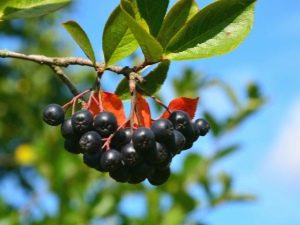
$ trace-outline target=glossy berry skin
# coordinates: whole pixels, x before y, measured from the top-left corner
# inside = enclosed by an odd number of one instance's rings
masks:
[[[183,134],[186,140],[186,143],[184,148],[190,147],[197,138],[197,135],[196,135],[189,116],[185,111],[177,110],[179,111],[176,111],[172,112],[169,118],[170,120],[173,124],[175,129]]]
[[[174,135],[174,141],[172,142],[170,142],[166,144],[166,148],[167,148],[174,154],[179,154],[184,147],[186,142],[186,140],[183,134],[180,132],[176,130],[173,131]]]
[[[72,126],[75,132],[82,134],[92,129],[93,123],[93,117],[92,113],[87,110],[80,110],[73,114],[72,119],[71,117]]]
[[[156,186],[161,185],[167,181],[170,176],[171,172],[169,167],[162,169],[155,169],[153,173],[149,176],[148,175],[148,179],[149,183]]]
[[[156,142],[156,147],[147,153],[146,158],[147,163],[151,165],[158,166],[163,166],[171,162],[172,158],[172,155],[170,151],[162,144],[158,142]]]
[[[198,119],[193,123],[195,128],[196,134],[200,136],[204,136],[208,133],[210,129],[210,125],[206,120],[202,119]]]
[[[95,131],[89,131],[87,132],[81,136],[80,141],[79,139],[79,144],[83,152],[94,152],[101,149],[102,143],[102,139],[100,135]]]
[[[66,150],[71,153],[76,154],[82,153],[82,151],[79,144],[79,140],[75,138],[73,139],[65,139],[64,144],[64,146],[65,150]]]
[[[154,170],[155,169],[151,166],[143,162],[135,166],[131,168],[130,167],[131,176],[129,180],[128,179],[128,183],[133,184],[137,184],[143,182]]]
[[[110,149],[102,153],[101,159],[100,161],[101,167],[102,167],[104,171],[108,172],[113,171],[119,168],[122,164],[121,165],[122,156],[120,152],[116,150],[112,149]]]
[[[133,145],[136,150],[140,152],[146,152],[150,150],[151,149],[155,148],[155,138],[154,134],[151,129],[143,127],[139,127],[138,129],[133,132],[132,139]]]
[[[155,121],[154,121],[151,127],[151,129],[153,132],[157,141],[164,143],[173,142],[174,140],[174,135],[173,131],[174,129],[173,125],[171,121],[166,119],[159,119]]]
[[[73,128],[71,118],[65,120],[64,121],[61,126],[61,133],[64,138],[68,138],[70,139],[78,137],[78,136],[75,132]]]
[[[122,159],[125,165],[131,167],[135,165],[136,165],[141,162],[142,158],[141,154],[135,149],[132,143],[130,143],[126,145],[121,149]]]
[[[111,147],[119,150],[123,146],[127,144],[131,141],[132,136],[132,132],[130,128],[122,128],[116,132],[113,137],[110,145]]]
[[[100,167],[100,163],[102,152],[100,151],[95,151],[97,152],[89,153],[87,152],[83,154],[83,161],[86,165],[90,167],[98,170]]]
[[[50,104],[44,109],[43,114],[43,119],[47,124],[52,126],[56,126],[60,124],[64,121],[64,111],[62,107],[60,105],[56,104]]]
[[[119,168],[110,172],[109,173],[110,177],[117,181],[118,182],[123,182],[121,183],[127,182],[130,178],[131,174],[129,168],[123,165],[122,164]]]
[[[101,112],[97,114],[94,120],[94,126],[95,130],[97,130],[102,137],[107,137],[109,136],[116,131],[118,124],[117,126],[117,122],[116,118],[113,113],[109,112]]]

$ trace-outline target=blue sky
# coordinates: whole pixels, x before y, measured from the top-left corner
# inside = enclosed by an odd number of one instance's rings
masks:
[[[298,225],[300,220],[299,208],[300,204],[300,137],[299,133],[300,121],[300,78],[299,73],[300,59],[299,55],[300,49],[300,0],[284,1],[280,0],[264,1],[259,0],[257,4],[253,30],[244,43],[232,53],[219,57],[202,60],[176,62],[172,64],[171,73],[174,73],[184,66],[189,65],[198,70],[203,71],[211,77],[215,76],[227,81],[241,94],[247,83],[252,80],[258,82],[268,99],[267,105],[258,113],[247,122],[236,132],[232,134],[230,138],[243,144],[242,151],[219,165],[218,169],[224,169],[234,174],[236,190],[255,193],[258,198],[257,202],[246,204],[231,204],[222,206],[216,210],[200,213],[206,221],[213,225],[223,224],[240,225],[259,225],[263,224],[282,225]],[[76,8],[70,17],[80,22],[90,35],[95,48],[101,50],[100,32],[109,13],[119,1],[87,1],[79,0]],[[213,92],[202,96],[205,106],[219,112],[221,106]],[[212,1],[199,1],[199,5],[203,6]],[[81,2],[85,7],[80,7]]]
[[[236,225],[260,225],[264,224],[281,225],[298,225],[300,221],[299,207],[300,203],[300,96],[300,77],[299,73],[300,59],[300,0],[283,1],[279,0],[266,1],[258,0],[253,30],[244,43],[232,53],[219,57],[201,60],[176,62],[172,64],[170,73],[174,73],[184,66],[188,65],[213,77],[217,77],[227,81],[241,94],[247,83],[252,80],[258,82],[268,99],[267,105],[248,121],[242,125],[238,132],[234,132],[229,139],[243,143],[243,150],[218,165],[218,169],[224,169],[232,173],[235,178],[235,189],[242,192],[252,192],[258,196],[258,200],[254,203],[244,204],[231,204],[222,206],[216,210],[201,214],[206,221],[213,225],[225,224]],[[108,1],[102,0],[77,0],[73,11],[61,18],[61,22],[71,19],[79,22],[89,35],[97,52],[99,61],[101,59],[101,36],[103,27],[109,14],[119,1],[115,0]],[[216,100],[216,93],[207,93],[202,96],[205,106],[215,111],[222,111],[222,105],[226,110],[226,104]],[[212,1],[204,0],[198,0],[198,4],[202,7]],[[72,42],[67,33],[61,28],[61,32]],[[76,54],[83,56],[78,48]]]

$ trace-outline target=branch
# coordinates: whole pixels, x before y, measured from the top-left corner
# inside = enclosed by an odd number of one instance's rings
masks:
[[[50,65],[51,69],[55,72],[64,84],[66,84],[66,85],[72,94],[75,96],[79,95],[80,92],[77,90],[75,86],[63,71],[61,67],[53,65]]]

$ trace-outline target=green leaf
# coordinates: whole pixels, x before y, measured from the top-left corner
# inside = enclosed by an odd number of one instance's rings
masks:
[[[194,0],[180,0],[173,6],[167,14],[164,20],[160,31],[157,37],[158,40],[163,47],[166,47],[169,42],[184,25],[185,23],[199,11],[197,4]]]
[[[138,88],[143,94],[147,96],[151,96],[155,94],[160,88],[161,86],[164,82],[167,76],[167,73],[169,69],[170,61],[163,61],[152,71],[147,75],[144,78],[145,82],[141,84],[139,84]],[[121,99],[129,99],[130,97],[129,86],[128,79],[124,78],[119,84],[115,92]]]
[[[103,49],[105,61],[107,66],[111,65],[133,53],[137,48],[138,44],[128,26],[126,20],[126,18],[119,5],[113,12],[106,23],[103,34]]]
[[[70,3],[70,0],[1,0],[0,7],[0,21],[3,20],[19,19],[24,18],[29,18],[41,16],[55,11],[65,6],[69,3]]]
[[[165,15],[168,7],[169,1],[170,0],[162,0],[158,1],[148,0],[137,0],[137,3],[141,17],[146,21],[149,27],[150,33],[151,34],[155,37],[158,33],[162,24]]]
[[[160,61],[162,56],[163,50],[162,46],[159,43],[154,37],[149,34],[147,30],[147,26],[143,25],[140,21],[139,23],[139,18],[135,15],[137,15],[133,2],[129,0],[122,0],[121,5],[121,7],[124,13],[126,21],[129,27],[134,35],[140,46],[147,62],[155,62]]]
[[[95,55],[90,41],[87,35],[83,29],[81,28],[79,24],[74,21],[68,21],[64,23],[63,24],[64,28],[66,29],[75,41],[80,47],[86,55],[93,63],[94,65],[96,62]]]
[[[198,12],[171,40],[166,48],[165,54],[165,58],[176,60],[180,60],[202,58],[210,57],[227,53],[239,46],[239,45],[246,37],[249,33],[252,27],[254,18],[254,6],[255,0],[220,0],[211,4]]]

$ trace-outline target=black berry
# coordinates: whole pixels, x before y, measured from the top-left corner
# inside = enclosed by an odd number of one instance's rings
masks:
[[[142,182],[154,171],[154,168],[151,166],[145,163],[141,163],[137,165],[131,168],[130,167],[131,175],[131,176],[129,180],[128,179],[128,183],[135,184]]]
[[[151,129],[143,127],[139,127],[138,129],[133,132],[132,139],[133,145],[136,150],[142,152],[146,152],[153,148],[155,148],[155,138],[154,134]]]
[[[109,173],[110,177],[117,181],[118,182],[127,182],[130,178],[131,174],[129,168],[123,165],[122,164],[119,168],[110,172]]]
[[[206,120],[202,119],[197,119],[194,123],[195,128],[196,132],[196,134],[200,136],[204,136],[208,133],[210,129],[210,125]]]
[[[82,150],[82,151],[87,152],[93,152],[101,149],[102,143],[102,139],[100,135],[95,131],[89,131],[87,132],[81,136],[80,141],[79,139],[79,144]]]
[[[73,139],[65,139],[64,144],[64,146],[65,150],[66,150],[71,153],[78,154],[82,152],[81,147],[80,149],[79,140],[75,138]]]
[[[52,126],[56,126],[60,124],[64,121],[64,111],[62,107],[60,105],[56,104],[50,104],[44,109],[43,114],[43,121]]]
[[[127,144],[131,141],[132,136],[132,132],[130,128],[122,128],[116,132],[113,137],[111,143],[111,147],[119,150],[121,147]]]
[[[104,171],[110,172],[111,171],[115,170],[121,166],[121,162],[122,158],[121,154],[119,151],[112,149],[110,149],[102,153],[101,160],[101,165]]]
[[[102,137],[107,137],[111,135],[112,133],[116,131],[118,124],[117,126],[117,122],[116,118],[113,113],[109,112],[99,112],[101,113],[97,114],[94,120],[94,127],[99,133]]]
[[[173,132],[174,128],[172,123],[170,120],[164,119],[160,119],[155,121],[154,121],[151,127],[151,129],[155,135],[156,140],[163,143],[173,142],[174,140],[174,136]]]
[[[171,162],[172,158],[172,155],[170,151],[162,144],[158,142],[156,142],[156,147],[152,149],[148,152],[147,153],[146,157],[147,163],[151,164],[149,165],[161,166],[165,165]]]
[[[122,159],[125,164],[126,165],[130,167],[131,166],[137,165],[140,161],[141,163],[142,158],[141,154],[135,149],[132,143],[130,143],[126,145],[121,149]]]
[[[68,139],[76,138],[78,136],[75,132],[73,128],[71,119],[70,118],[65,120],[64,121],[61,126],[61,133],[64,138],[70,138]]]
[[[83,154],[83,162],[88,166],[95,169],[99,170],[100,166],[101,154],[103,152],[99,151],[95,151],[97,152],[89,153],[87,152]]]
[[[179,154],[182,149],[184,148],[186,140],[183,134],[180,132],[176,130],[173,131],[174,135],[174,142],[170,142],[166,144],[166,147],[174,154]]]
[[[92,129],[93,123],[93,116],[91,112],[87,110],[81,110],[75,113],[74,114],[71,119],[73,129],[78,133],[82,134]]]
[[[155,169],[153,173],[149,176],[148,177],[148,181],[151,183],[149,184],[156,185],[160,185],[166,182],[170,176],[171,172],[169,167],[162,169]]]

